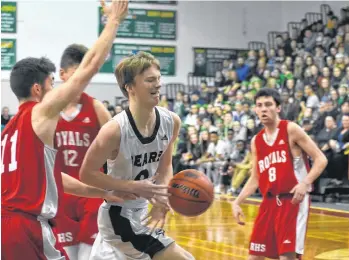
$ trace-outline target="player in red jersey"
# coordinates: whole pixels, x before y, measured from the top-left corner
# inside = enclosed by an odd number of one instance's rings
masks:
[[[127,14],[128,1],[114,1],[108,7],[102,2],[103,8],[108,17],[108,21],[105,28],[93,47],[88,51],[79,67],[71,78],[61,86],[53,89],[53,73],[55,69],[54,64],[46,58],[26,58],[16,63],[11,72],[10,81],[11,88],[19,100],[20,104],[19,111],[6,126],[1,135],[1,211],[2,237],[1,241],[2,259],[7,260],[38,259],[50,259],[61,260],[65,259],[55,248],[55,240],[49,222],[56,216],[63,191],[77,196],[100,197],[110,200],[120,201],[115,195],[122,195],[122,193],[115,193],[88,186],[61,172],[61,164],[54,148],[54,135],[60,112],[70,102],[84,90],[90,80],[103,64],[110,50],[120,22]],[[164,194],[159,185],[154,185],[147,182],[131,181],[120,181],[114,185],[115,189],[131,194],[137,191],[137,195],[150,199],[156,194]],[[162,189],[168,188],[164,184]]]
[[[83,92],[61,112],[61,116],[56,129],[56,138],[55,142],[56,148],[63,156],[64,169],[63,171],[76,179],[79,179],[79,171],[87,150],[99,131],[100,127],[111,119],[111,115],[102,103]],[[64,198],[64,210],[65,216],[57,221],[57,225],[54,231],[56,236],[57,241],[65,250],[71,260],[83,260],[88,259],[91,251],[94,240],[98,233],[97,218],[98,209],[104,200],[96,198],[88,198],[73,196],[65,193]],[[72,44],[65,49],[61,58],[60,71],[61,81],[66,82],[73,75],[88,50],[84,45]]]
[[[265,257],[284,260],[299,259],[304,252],[304,246],[310,201],[309,194],[312,184],[323,171],[327,164],[327,159],[311,139],[297,124],[279,119],[281,99],[280,95],[276,90],[266,88],[260,90],[255,96],[256,112],[264,127],[251,141],[251,145],[253,160],[253,166],[250,178],[233,204],[234,216],[239,224],[244,224],[243,219],[244,215],[239,205],[259,188],[263,196],[263,200],[260,206],[259,213],[256,219],[250,242],[249,260],[259,260]],[[313,165],[310,170],[307,161],[307,155],[313,159]]]

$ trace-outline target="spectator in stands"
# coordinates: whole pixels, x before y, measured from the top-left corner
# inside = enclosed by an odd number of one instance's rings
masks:
[[[305,87],[305,91],[304,93],[307,98],[306,101],[306,107],[312,108],[312,109],[316,111],[318,109],[320,102],[318,97],[315,93],[312,86],[308,85],[306,86]]]
[[[169,104],[167,98],[167,96],[165,95],[161,95],[160,100],[158,106],[163,107],[167,109],[169,109]]]
[[[328,99],[330,95],[330,83],[328,78],[322,78],[320,82],[320,86],[316,93],[320,100],[323,101]]]
[[[220,185],[219,187],[220,182],[219,175],[218,171],[219,167],[223,166],[225,158],[224,157],[224,141],[220,140],[219,141],[219,136],[217,131],[214,131],[210,132],[210,143],[208,147],[206,152],[201,159],[199,159],[200,166],[199,169],[200,171],[205,172],[208,177],[211,180],[215,187],[216,192],[220,190]]]
[[[345,69],[345,74],[342,79],[340,83],[341,85],[345,85],[349,86],[349,65],[347,65]]]
[[[325,121],[325,127],[317,134],[315,139],[320,149],[326,154],[326,150],[327,152],[330,148],[329,145],[329,141],[333,138],[338,130],[337,131],[336,123],[333,117],[331,116],[326,116]]]
[[[252,165],[252,156],[250,148],[250,143],[249,145],[248,143],[246,152],[244,157],[242,161],[240,162],[236,162],[236,161],[232,163],[233,167],[233,176],[231,185],[231,189],[230,191],[232,195],[236,195],[238,190],[243,182],[247,179],[250,173]]]
[[[281,95],[282,99],[282,102],[280,114],[280,118],[292,121],[294,121],[296,120],[299,113],[299,108],[296,104],[292,102],[291,104],[290,100],[290,96],[288,91],[286,90],[284,91],[283,91]]]
[[[236,72],[237,72],[239,82],[240,81],[244,81],[248,77],[250,70],[249,66],[246,63],[245,65],[245,61],[243,57],[239,57],[237,60]]]
[[[192,126],[196,126],[197,119],[198,113],[198,105],[193,105],[195,104],[191,105],[191,109],[189,114],[186,117],[184,121],[184,124]]]
[[[198,160],[203,156],[202,151],[200,146],[198,137],[197,133],[192,133],[189,137],[189,143],[188,141],[186,152],[182,154],[182,158],[181,162],[183,165],[183,169],[197,169],[199,164]]]
[[[333,75],[331,79],[331,86],[336,89],[338,89],[343,77],[341,69],[338,67],[334,67],[333,71]]]
[[[173,111],[183,120],[185,116],[185,107],[183,101],[184,97],[184,93],[182,91],[178,91],[176,95],[176,98],[173,105]]]
[[[10,121],[11,117],[9,113],[9,108],[5,106],[5,107],[2,108],[1,119],[1,124],[2,126],[6,126],[6,124]]]
[[[303,40],[304,47],[306,51],[311,52],[315,46],[316,42],[316,39],[317,35],[310,30],[312,29],[307,29],[305,32],[305,36]]]

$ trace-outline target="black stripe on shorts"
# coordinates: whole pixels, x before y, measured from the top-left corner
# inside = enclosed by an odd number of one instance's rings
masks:
[[[131,242],[135,249],[141,252],[148,254],[152,258],[158,252],[164,249],[165,247],[159,240],[150,235],[142,234],[136,235],[132,229],[129,219],[125,218],[121,214],[122,207],[118,206],[111,206],[109,210],[109,214],[110,218],[113,228],[115,234],[121,237],[122,242]]]

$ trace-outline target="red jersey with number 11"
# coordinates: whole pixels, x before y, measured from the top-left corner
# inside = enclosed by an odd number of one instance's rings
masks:
[[[256,135],[255,142],[257,158],[257,172],[259,176],[259,187],[262,194],[264,197],[268,194],[276,196],[276,195],[288,193],[292,190],[292,188],[305,178],[308,172],[308,165],[306,157],[304,153],[299,157],[293,157],[290,150],[288,133],[287,129],[288,121],[284,120],[281,120],[277,129],[277,137],[273,143],[268,143],[266,136],[265,129],[263,129]]]
[[[33,129],[31,120],[33,107],[38,103],[34,102],[26,102],[21,105],[18,112],[10,121],[6,126],[1,135],[1,198],[2,214],[6,214],[6,211],[18,211],[28,213],[35,216],[40,216],[46,219],[51,219],[56,216],[59,203],[63,194],[63,189],[59,157],[56,158],[56,151],[43,143],[36,134]]]

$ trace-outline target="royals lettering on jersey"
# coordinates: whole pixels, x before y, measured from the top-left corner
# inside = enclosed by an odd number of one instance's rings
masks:
[[[287,129],[288,121],[281,120],[277,129],[278,132],[275,140],[272,144],[267,143],[264,129],[259,132],[256,136],[255,141],[257,160],[257,172],[259,176],[259,187],[261,192],[264,196],[268,194],[275,195],[289,193],[296,184],[305,177],[307,173],[306,164],[303,157],[295,158],[292,156],[289,145],[289,139]]]
[[[275,165],[275,164],[286,163],[287,159],[285,150],[280,150],[282,151],[275,151],[264,157],[264,159],[258,161],[259,172],[262,173],[266,170]]]
[[[94,108],[93,102],[93,98],[84,93],[83,92],[80,99],[77,113],[73,116],[68,116],[62,113],[56,129],[55,147],[62,155],[64,162],[64,172],[77,179],[79,178],[79,171],[85,155],[90,145],[97,135],[100,128],[100,126],[97,115]]]
[[[56,144],[59,149],[62,146],[67,146],[88,147],[90,146],[90,134],[88,133],[83,133],[71,131],[63,131],[59,132],[56,132]]]

